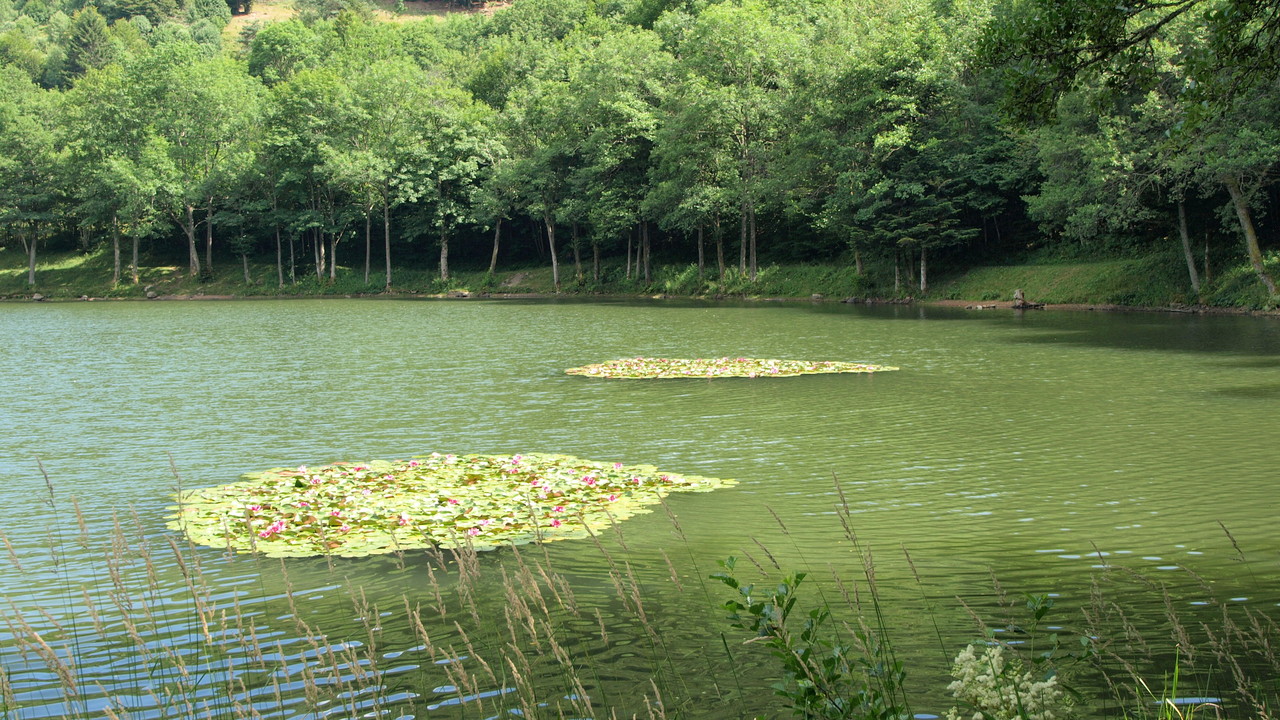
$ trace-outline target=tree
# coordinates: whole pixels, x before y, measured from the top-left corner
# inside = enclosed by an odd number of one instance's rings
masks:
[[[27,285],[35,286],[38,245],[57,216],[57,206],[60,200],[58,174],[61,169],[63,156],[54,133],[55,113],[54,94],[38,89],[22,71],[11,67],[0,67],[0,223],[21,240],[28,258]]]
[[[483,172],[501,152],[488,131],[492,110],[477,102],[461,89],[444,85],[435,85],[424,88],[428,95],[415,110],[412,122],[424,136],[408,149],[404,169],[396,183],[405,203],[415,206],[438,236],[440,279],[449,280],[449,237],[459,225],[473,221]]]
[[[1197,100],[1222,108],[1252,87],[1268,85],[1280,72],[1280,5],[1270,0],[1137,0],[1120,4],[1103,0],[1024,0],[1006,5],[986,37],[981,52],[987,63],[1005,71],[1011,110],[1023,120],[1050,115],[1057,99],[1079,81],[1097,78],[1122,87],[1153,78],[1153,43],[1166,36],[1169,29],[1186,20],[1203,28],[1201,43],[1187,49],[1181,60],[1197,83],[1187,91]]]
[[[687,69],[706,79],[705,112],[723,120],[719,128],[726,133],[718,139],[732,151],[733,161],[731,188],[740,211],[740,269],[754,281],[757,276],[757,215],[770,166],[771,152],[780,132],[780,112],[786,99],[788,72],[800,56],[799,36],[778,22],[773,12],[763,4],[749,0],[739,3],[725,3],[709,6],[694,18],[675,16],[661,29],[674,46],[675,55]]]
[[[212,271],[215,213],[219,200],[228,194],[240,175],[250,166],[254,157],[254,130],[260,126],[262,86],[228,57],[200,58],[198,49],[192,44],[166,43],[126,67],[127,77],[135,93],[136,108],[146,108],[145,116],[159,142],[167,149],[172,176],[162,184],[165,190],[162,201],[187,238],[190,273],[197,276]],[[197,229],[204,224],[205,256],[203,270],[197,246]]]
[[[68,77],[79,77],[88,70],[102,67],[115,59],[116,49],[109,32],[106,21],[94,6],[87,6],[77,11],[72,18],[71,33],[67,41],[65,65]]]

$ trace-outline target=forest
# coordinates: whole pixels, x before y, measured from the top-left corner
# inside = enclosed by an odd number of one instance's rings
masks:
[[[1121,6],[1102,0],[517,0],[508,7],[457,11],[408,23],[403,0],[388,18],[365,0],[296,0],[290,13],[273,21],[236,22],[255,9],[248,0],[0,0],[0,249],[23,256],[26,286],[37,290],[39,261],[45,253],[101,253],[114,285],[137,284],[142,262],[175,264],[190,278],[208,278],[214,267],[271,263],[273,285],[350,275],[389,292],[404,269],[430,267],[446,287],[454,269],[550,264],[553,284],[596,282],[611,271],[647,284],[656,263],[696,265],[699,278],[734,274],[749,286],[767,263],[825,264],[860,279],[869,294],[928,296],[931,277],[981,265],[1154,256],[1188,302],[1274,308],[1280,259],[1277,168],[1280,161],[1280,7],[1265,0],[1141,0]]]

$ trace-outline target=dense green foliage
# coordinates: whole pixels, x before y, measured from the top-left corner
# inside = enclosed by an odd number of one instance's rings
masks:
[[[362,1],[304,3],[296,18],[224,33],[232,13],[248,12],[249,3],[205,0],[0,0],[0,246],[23,249],[27,286],[38,290],[40,252],[111,248],[113,283],[143,283],[143,263],[185,266],[187,277],[210,279],[215,264],[270,261],[280,289],[310,277],[336,285],[344,272],[388,291],[430,262],[446,284],[455,268],[550,264],[552,286],[601,284],[609,266],[642,289],[665,291],[659,265],[697,267],[679,286],[750,289],[771,263],[845,265],[867,295],[928,295],[930,271],[1023,261],[1165,258],[1185,301],[1274,306],[1277,241],[1275,170],[1280,163],[1275,9],[1267,3],[1209,0],[1112,6],[1087,0],[896,0],[877,3],[825,0],[799,5],[762,1],[523,0],[493,14],[457,14],[440,23],[380,23]],[[1233,283],[1242,266],[1256,277],[1244,292]],[[1147,277],[1136,274],[1126,282],[1137,297]]]

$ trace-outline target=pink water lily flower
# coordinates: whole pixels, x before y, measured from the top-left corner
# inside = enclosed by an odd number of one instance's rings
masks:
[[[468,530],[467,534],[471,536],[478,536],[482,531],[478,528],[473,527]]]
[[[581,481],[589,486],[593,486],[597,483],[597,479],[592,476],[584,476]]]
[[[551,523],[549,524],[553,527],[560,527],[563,523],[558,519],[552,519]]]

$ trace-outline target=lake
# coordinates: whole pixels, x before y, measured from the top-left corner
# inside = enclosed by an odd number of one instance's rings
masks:
[[[0,304],[0,524],[9,545],[0,569],[0,663],[4,670],[0,718],[93,717],[339,717],[785,717],[769,686],[782,673],[766,651],[725,618],[731,589],[708,577],[731,555],[741,580],[772,588],[787,572],[804,571],[797,612],[826,601],[843,621],[860,605],[903,661],[914,714],[945,714],[950,659],[986,628],[1015,643],[1070,639],[1105,625],[1132,632],[1109,648],[1158,685],[1174,669],[1173,639],[1235,611],[1265,627],[1280,616],[1280,535],[1275,531],[1280,322],[1264,318],[1178,314],[969,311],[935,307],[672,301],[315,299],[206,302]],[[424,551],[367,558],[270,560],[188,545],[165,525],[177,489],[223,484],[268,467],[418,457],[431,453],[561,453],[740,481],[708,494],[682,494],[598,537],[458,557]],[[633,356],[702,357],[733,356],[855,361],[898,366],[897,372],[768,379],[621,381],[565,376],[571,366]],[[1217,685],[1229,670],[1202,649],[1198,658],[1176,660],[1204,694],[1240,703]],[[1041,627],[1032,627],[1023,594],[1052,596],[1056,604]],[[1083,701],[1106,706],[1103,680],[1081,669]]]

